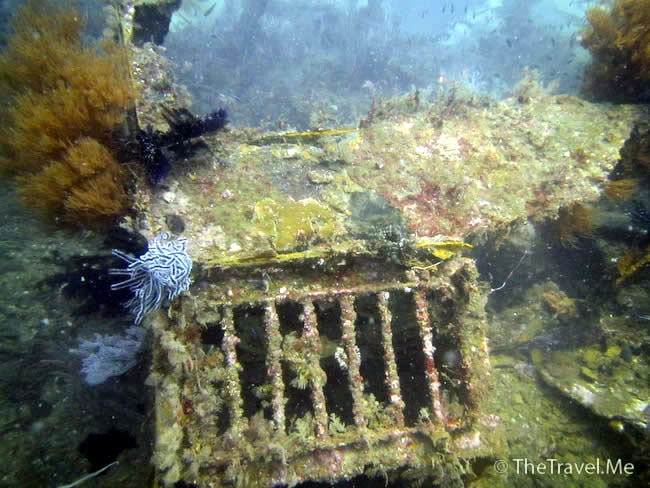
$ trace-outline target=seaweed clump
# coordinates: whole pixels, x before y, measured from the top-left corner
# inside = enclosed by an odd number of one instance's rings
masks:
[[[636,182],[636,192],[639,196],[628,205],[631,228],[635,233],[635,237],[629,244],[628,248],[619,259],[617,263],[618,276],[616,281],[617,286],[633,277],[637,278],[641,275],[647,277],[648,264],[650,264],[650,213],[648,206],[646,189],[650,178],[650,123],[643,121],[638,121],[620,151],[621,160],[616,170],[622,179],[616,181],[624,181],[629,178]]]
[[[650,0],[608,0],[606,3],[610,8],[596,7],[589,8],[586,12],[588,24],[582,34],[582,45],[591,52],[593,60],[585,70],[583,90],[586,95],[598,100],[625,103],[645,103],[650,101],[650,90],[647,85],[650,80],[650,18]]]
[[[650,123],[643,121],[638,121],[633,128],[629,137],[619,152],[621,157],[620,161],[611,173],[603,189],[605,195],[612,200],[628,200],[637,195],[643,198],[645,188],[650,180]]]
[[[607,182],[603,189],[605,195],[612,200],[627,200],[638,191],[638,180],[634,178],[620,178],[618,179],[613,179]]]
[[[135,92],[130,81],[126,51],[111,41],[103,41],[97,46],[85,45],[83,38],[85,26],[81,15],[73,9],[52,10],[48,2],[30,1],[16,13],[7,47],[0,56],[0,93],[7,102],[0,116],[0,170],[7,175],[14,176],[20,193],[27,204],[33,206],[46,218],[59,224],[93,226],[113,221],[128,211],[129,199],[125,189],[126,174],[109,149],[114,142],[116,134],[135,98]]]
[[[592,210],[588,207],[580,203],[575,203],[567,207],[560,207],[557,218],[553,223],[554,236],[564,247],[571,248],[578,248],[581,240],[593,238],[593,221]]]

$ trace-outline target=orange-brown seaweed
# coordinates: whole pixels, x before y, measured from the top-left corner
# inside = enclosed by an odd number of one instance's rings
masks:
[[[79,140],[66,150],[62,158],[55,160],[41,171],[29,176],[19,177],[20,189],[24,199],[48,219],[66,224],[91,226],[111,217],[124,213],[128,200],[123,187],[124,171],[105,146],[94,139],[86,137]]]
[[[638,271],[650,264],[650,245],[644,250],[634,248],[630,249],[618,260],[617,264],[618,276],[616,280],[616,284],[619,285]]]
[[[79,13],[72,9],[53,10],[49,3],[30,1],[16,13],[7,47],[0,57],[0,94],[9,101],[0,118],[0,171],[15,176],[20,192],[26,202],[57,222],[88,225],[124,214],[128,201],[125,189],[125,173],[108,150],[114,138],[115,132],[125,118],[126,110],[134,103],[135,95],[129,76],[125,50],[114,43],[105,41],[98,47],[84,44],[83,35],[85,26]]]
[[[560,208],[557,219],[553,223],[554,234],[563,246],[568,247],[578,247],[579,239],[589,239],[593,237],[593,223],[592,210],[581,203],[575,203],[567,207]]]
[[[635,178],[623,178],[613,181],[608,181],[604,187],[604,192],[607,197],[613,200],[628,200],[638,189],[638,185],[639,181]]]
[[[644,88],[650,80],[650,0],[610,0],[605,2],[608,8],[598,7],[589,8],[586,12],[588,23],[582,34],[582,45],[592,53],[592,62],[586,67],[583,88],[585,94],[595,99],[619,102],[647,102]]]

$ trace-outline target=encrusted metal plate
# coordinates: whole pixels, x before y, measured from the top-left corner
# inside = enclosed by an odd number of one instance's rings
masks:
[[[260,486],[293,485],[306,480],[334,481],[362,474],[384,474],[397,469],[417,469],[421,477],[439,464],[454,468],[460,476],[468,459],[484,455],[482,405],[488,391],[490,374],[483,313],[484,297],[478,287],[473,260],[457,257],[425,269],[402,269],[390,279],[380,272],[381,260],[366,259],[348,264],[339,274],[302,270],[300,286],[294,278],[301,270],[268,269],[262,281],[237,279],[227,271],[199,284],[202,293],[187,297],[167,316],[161,313],[153,318],[154,358],[150,383],[156,387],[157,433],[154,460],[161,480],[168,486],[181,479],[202,486]],[[354,286],[342,286],[354,277],[375,272],[378,284],[355,282]],[[318,283],[335,283],[340,286],[317,287]],[[245,292],[245,288],[258,288],[258,294]],[[273,285],[281,275],[285,286]]]

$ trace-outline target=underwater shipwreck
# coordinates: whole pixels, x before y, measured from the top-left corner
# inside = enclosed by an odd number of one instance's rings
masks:
[[[189,112],[185,87],[175,83],[163,51],[149,42],[174,9],[175,2],[135,1],[106,12],[117,17],[109,23],[119,30],[124,75],[139,89],[136,97],[126,93],[112,105],[127,107],[123,131],[141,142],[138,155],[148,163],[110,169],[113,181],[128,181],[128,197],[115,188],[92,208],[81,192],[68,202],[53,207],[70,221],[103,221],[105,216],[125,215],[122,226],[141,233],[151,242],[180,242],[188,258],[182,288],[167,307],[143,307],[138,318],[151,333],[151,364],[147,382],[152,397],[154,486],[241,487],[294,486],[307,481],[337,483],[362,475],[454,486],[467,482],[493,484],[496,477],[479,474],[497,460],[512,457],[508,441],[512,426],[497,403],[511,392],[495,377],[495,368],[517,371],[513,351],[528,357],[549,389],[614,425],[631,429],[640,452],[648,455],[648,355],[635,354],[635,366],[618,365],[634,372],[625,387],[598,370],[624,357],[622,342],[635,334],[594,338],[569,332],[581,306],[551,281],[537,285],[538,313],[559,323],[552,337],[521,308],[518,335],[491,323],[485,307],[490,296],[522,285],[517,271],[535,268],[535,248],[543,247],[550,232],[556,246],[576,250],[578,241],[592,237],[584,209],[602,200],[604,188],[616,197],[629,190],[630,182],[612,185],[626,142],[635,131],[643,142],[629,150],[647,157],[647,108],[640,105],[608,105],[548,92],[529,71],[508,99],[496,102],[462,94],[453,87],[426,94],[417,90],[386,100],[376,100],[358,126],[315,127],[305,131],[265,131],[227,126],[225,110],[202,120]],[[619,285],[641,272],[649,260],[644,250],[636,250],[607,271]],[[559,358],[555,343],[575,341],[573,356]],[[107,159],[111,157],[89,140],[77,149]],[[46,174],[26,191],[39,191],[49,181]],[[73,167],[75,153],[62,159]],[[171,133],[187,132],[178,142]],[[105,186],[99,177],[93,188]]]
[[[292,486],[305,481],[336,482],[362,474],[379,475],[399,471],[405,479],[461,480],[475,461],[505,457],[507,439],[499,417],[489,408],[492,386],[485,307],[490,288],[478,280],[477,264],[466,251],[489,240],[502,239],[525,222],[557,216],[559,209],[595,201],[619,158],[618,152],[642,112],[636,107],[594,105],[575,97],[548,95],[531,78],[521,83],[519,95],[494,105],[459,101],[451,91],[434,103],[421,100],[418,92],[374,106],[360,127],[334,127],[301,132],[257,133],[236,129],[203,138],[204,151],[173,169],[163,192],[143,185],[136,194],[140,224],[152,234],[173,231],[169,224],[180,219],[196,271],[190,292],[151,319],[154,361],[148,383],[154,387],[156,420],[154,462],[166,487],[180,480],[202,486]],[[158,63],[155,50],[136,49],[133,72],[144,81]],[[139,119],[161,124],[155,105],[138,101]]]

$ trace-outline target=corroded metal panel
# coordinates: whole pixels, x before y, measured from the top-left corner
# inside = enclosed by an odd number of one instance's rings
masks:
[[[166,316],[160,312],[153,320],[154,360],[150,383],[156,386],[157,439],[155,461],[161,481],[167,486],[181,479],[202,486],[274,486],[312,480],[332,482],[364,473],[374,474],[402,468],[430,467],[432,456],[453,468],[460,456],[467,460],[493,451],[496,431],[487,428],[481,400],[488,394],[490,373],[485,344],[482,301],[466,293],[479,294],[473,260],[455,257],[429,270],[408,270],[375,288],[371,282],[345,288],[317,287],[317,282],[281,288],[281,293],[251,302],[220,300],[221,294],[208,292],[186,297]],[[223,274],[219,279],[232,285],[231,296],[244,293]]]

